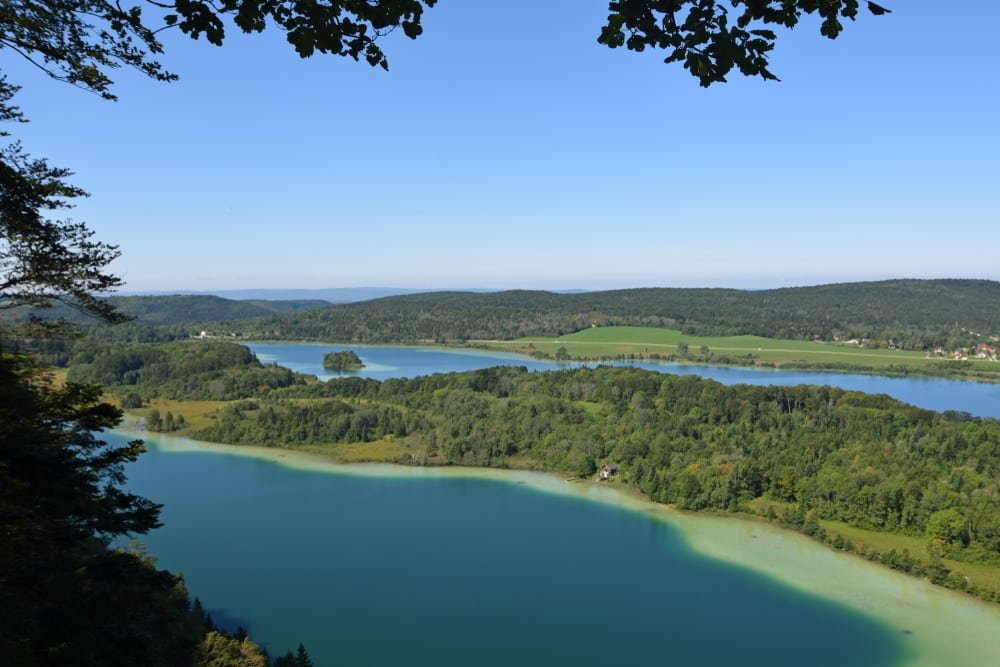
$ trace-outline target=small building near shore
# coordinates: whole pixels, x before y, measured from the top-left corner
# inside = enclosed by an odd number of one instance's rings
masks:
[[[600,479],[606,480],[613,476],[618,474],[618,466],[615,464],[604,464],[600,469]]]

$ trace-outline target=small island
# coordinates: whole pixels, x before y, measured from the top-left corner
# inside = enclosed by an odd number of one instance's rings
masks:
[[[323,359],[323,368],[330,371],[357,371],[363,369],[365,366],[359,356],[352,350],[347,350],[336,352],[330,352],[325,355]]]

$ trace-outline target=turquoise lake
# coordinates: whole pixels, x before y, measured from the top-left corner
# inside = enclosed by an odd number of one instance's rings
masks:
[[[304,643],[317,665],[600,665],[613,664],[886,667],[904,658],[908,636],[853,611],[789,589],[763,576],[699,556],[687,548],[679,531],[662,521],[627,510],[578,499],[547,494],[516,483],[462,478],[421,479],[360,477],[287,468],[275,462],[228,454],[163,451],[150,441],[150,451],[129,469],[130,488],[164,504],[163,527],[143,539],[162,567],[183,572],[190,590],[224,627],[243,626],[275,653]]]
[[[177,439],[149,435],[147,453],[128,469],[130,489],[163,504],[163,527],[142,538],[161,566],[184,574],[190,590],[225,628],[242,626],[274,653],[305,644],[317,665],[574,665],[607,664],[774,667],[787,666],[893,667],[897,665],[979,665],[992,651],[1000,616],[971,606],[919,582],[809,543],[800,554],[777,540],[783,561],[806,571],[804,589],[834,591],[856,579],[862,592],[841,597],[861,602],[853,609],[740,566],[742,549],[753,559],[746,541],[727,542],[725,563],[691,549],[679,525],[639,509],[537,490],[532,484],[401,469],[405,474],[352,475],[349,468],[296,466],[240,453],[240,449],[206,450]],[[889,394],[920,406],[999,416],[1000,387],[980,383],[854,375],[640,364],[664,371],[700,374],[727,383],[820,383]],[[382,379],[514,363],[538,371],[561,366],[510,355],[433,349],[351,346],[369,366],[358,374]],[[323,353],[346,346],[295,344],[252,344],[260,359],[330,379],[320,366]],[[942,639],[940,629],[952,621],[969,639],[953,642],[951,630]]]

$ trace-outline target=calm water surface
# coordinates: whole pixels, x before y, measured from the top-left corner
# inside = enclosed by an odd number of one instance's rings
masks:
[[[243,626],[275,652],[305,643],[317,665],[700,665],[890,667],[907,656],[907,636],[859,614],[792,590],[762,576],[691,553],[674,527],[642,514],[579,499],[550,495],[513,483],[461,478],[369,478],[287,468],[271,461],[218,453],[163,451],[151,441],[150,452],[129,468],[131,488],[164,504],[164,526],[144,539],[161,566],[183,572],[189,587],[222,624]]]
[[[257,343],[248,345],[265,364],[273,362],[299,372],[313,374],[325,380],[350,374],[382,380],[394,377],[413,377],[439,372],[467,371],[499,365],[525,366],[530,370],[549,370],[575,366],[570,364],[541,361],[518,355],[494,352],[411,347],[330,345],[294,343]],[[679,374],[693,374],[727,384],[779,385],[822,384],[869,393],[884,393],[916,406],[940,411],[957,410],[980,416],[1000,417],[1000,384],[935,378],[884,377],[872,375],[814,372],[641,362],[627,364],[655,371]],[[366,368],[356,373],[340,373],[325,371],[322,367],[322,358],[327,351],[354,349],[365,363]]]

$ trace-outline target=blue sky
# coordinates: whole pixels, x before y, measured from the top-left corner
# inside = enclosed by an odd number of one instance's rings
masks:
[[[17,131],[29,152],[76,171],[76,182],[93,194],[72,213],[124,252],[115,267],[133,290],[202,290],[270,287],[320,288],[341,286],[599,288],[634,286],[775,286],[896,277],[1000,277],[1000,57],[995,48],[1000,2],[975,0],[949,10],[930,0],[886,0],[895,13],[879,18],[864,13],[836,42],[820,37],[814,20],[780,36],[771,64],[782,83],[734,77],[707,90],[677,65],[664,65],[660,54],[608,50],[595,42],[608,7],[603,0],[444,1],[424,15],[425,34],[413,42],[394,34],[386,43],[389,73],[333,56],[300,60],[277,32],[249,37],[233,32],[223,49],[168,34],[163,64],[182,77],[178,83],[160,84],[118,71],[117,104],[46,79],[2,50],[0,64],[23,89],[17,100],[32,122]]]

